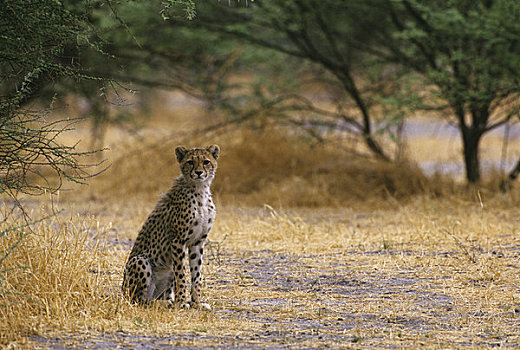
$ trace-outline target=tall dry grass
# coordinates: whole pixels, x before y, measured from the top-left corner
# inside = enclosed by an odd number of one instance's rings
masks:
[[[331,143],[315,143],[276,129],[257,131],[241,129],[209,138],[193,137],[186,146],[198,146],[217,143],[222,147],[218,171],[213,186],[214,195],[221,204],[256,206],[267,204],[277,207],[334,207],[351,203],[365,202],[373,204],[391,199],[403,200],[417,194],[426,193],[438,195],[453,189],[453,184],[448,180],[426,178],[414,164],[405,162],[397,164],[380,161],[350,153],[349,144]],[[161,137],[143,142],[131,141],[120,147],[121,151],[107,171],[91,181],[88,187],[82,188],[83,193],[101,200],[115,200],[128,198],[152,201],[169,187],[174,177],[178,175],[178,169],[173,150],[177,144],[186,144],[185,140]]]
[[[38,344],[38,337],[66,339],[66,337],[93,334],[113,333],[122,330],[137,335],[143,332],[155,332],[166,334],[173,329],[179,331],[205,328],[212,319],[212,315],[185,311],[175,312],[159,304],[146,308],[129,304],[121,295],[119,288],[128,247],[113,241],[109,243],[110,223],[102,224],[94,217],[69,213],[54,215],[49,219],[28,224],[23,220],[8,219],[1,224],[0,251],[2,259],[0,263],[0,347],[8,345]],[[228,321],[227,326],[234,321]]]
[[[63,328],[66,324],[71,330],[88,328],[88,319],[97,317],[113,310],[111,291],[107,289],[107,282],[111,280],[112,273],[106,273],[115,267],[109,263],[108,252],[103,249],[102,237],[104,228],[97,227],[95,219],[63,218],[59,216],[54,216],[50,219],[28,225],[21,221],[8,220],[2,225],[3,235],[0,241],[0,250],[5,257],[2,262],[2,293],[0,297],[0,312],[2,341],[8,341],[17,336],[39,334],[43,325],[47,328]]]
[[[136,230],[126,230],[118,221],[111,223],[122,209],[130,225],[138,228],[147,214],[133,202],[88,203],[33,225],[33,233],[18,227],[20,222],[5,222],[1,229],[10,229],[0,240],[0,252],[11,252],[1,265],[2,281],[0,299],[0,343],[32,346],[36,337],[78,340],[119,332],[133,336],[158,335],[175,341],[170,345],[199,346],[222,346],[222,336],[263,334],[265,323],[279,318],[287,320],[286,331],[290,333],[290,322],[304,314],[311,323],[320,321],[317,305],[334,304],[341,300],[340,309],[332,308],[326,322],[330,324],[345,312],[362,316],[368,313],[398,319],[404,315],[411,318],[429,320],[432,315],[424,315],[410,299],[410,291],[387,299],[365,294],[366,304],[353,296],[301,291],[283,292],[267,283],[256,282],[248,271],[256,268],[254,276],[263,277],[253,261],[258,256],[287,255],[287,259],[301,259],[301,264],[293,264],[290,277],[307,286],[331,276],[350,278],[361,282],[375,275],[392,280],[406,276],[424,284],[425,290],[433,290],[452,299],[457,327],[427,340],[419,334],[408,344],[384,338],[384,344],[419,345],[421,341],[433,347],[439,338],[464,341],[474,339],[466,333],[475,325],[486,326],[486,321],[470,316],[477,313],[496,314],[496,323],[491,324],[503,333],[515,335],[514,310],[518,303],[517,274],[518,221],[514,198],[508,195],[489,196],[485,194],[470,201],[463,197],[453,196],[439,200],[426,195],[418,195],[409,201],[372,209],[352,207],[336,208],[276,210],[268,206],[261,208],[221,207],[206,250],[206,282],[212,286],[203,288],[204,297],[216,310],[210,313],[165,309],[158,304],[148,308],[128,304],[119,293],[123,266],[129,249],[128,238],[135,237]],[[260,307],[254,302],[290,298],[298,307]],[[201,343],[176,343],[181,334],[190,334]],[[69,212],[103,212],[96,217]],[[13,249],[20,235],[24,235],[22,244]],[[381,339],[364,332],[366,338]],[[256,322],[254,317],[261,317],[267,321]],[[318,339],[310,337],[308,347]],[[402,308],[393,297],[405,303]]]

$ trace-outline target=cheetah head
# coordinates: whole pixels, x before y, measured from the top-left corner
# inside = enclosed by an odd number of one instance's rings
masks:
[[[217,161],[220,149],[216,144],[205,148],[194,148],[190,149],[180,146],[175,149],[176,156],[180,166],[181,172],[185,179],[194,182],[204,182],[211,181],[214,177],[217,166]]]

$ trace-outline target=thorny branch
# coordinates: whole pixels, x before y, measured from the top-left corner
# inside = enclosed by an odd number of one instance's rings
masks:
[[[77,150],[77,144],[71,145],[62,144],[58,139],[64,132],[69,131],[78,120],[65,120],[46,122],[44,117],[39,112],[21,111],[17,113],[5,113],[0,120],[0,193],[5,193],[15,199],[19,193],[32,194],[41,194],[47,191],[52,193],[61,188],[64,180],[81,183],[85,180],[98,174],[106,169],[106,167],[93,174],[87,170],[98,167],[104,163],[104,160],[93,164],[81,164],[79,158],[91,155],[98,151],[81,152]]]

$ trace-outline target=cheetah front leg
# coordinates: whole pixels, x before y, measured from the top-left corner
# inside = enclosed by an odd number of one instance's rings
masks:
[[[174,286],[172,286],[175,295],[174,300],[175,305],[179,306],[186,309],[190,307],[189,303],[187,303],[186,291],[187,287],[186,282],[186,274],[183,261],[185,256],[185,249],[182,247],[174,247],[173,263],[174,275]]]
[[[205,242],[202,242],[196,245],[189,247],[189,259],[191,278],[191,299],[193,307],[199,307],[205,310],[211,310],[210,304],[204,303],[200,303],[200,294],[202,274],[202,264],[203,250]]]

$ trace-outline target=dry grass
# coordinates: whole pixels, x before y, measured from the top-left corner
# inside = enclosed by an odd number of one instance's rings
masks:
[[[214,315],[182,310],[173,311],[158,305],[148,308],[131,305],[121,298],[119,291],[122,269],[128,250],[127,239],[120,244],[110,223],[102,226],[96,218],[66,214],[56,215],[50,220],[35,224],[32,233],[13,228],[1,239],[1,252],[10,252],[2,267],[3,284],[0,305],[0,339],[3,344],[13,343],[21,345],[36,340],[40,337],[60,337],[107,333],[112,334],[119,331],[140,335],[148,333],[163,334],[171,333],[172,329],[178,332],[207,328],[223,322],[225,327],[234,324],[233,320],[215,320]],[[22,245],[16,246],[20,234],[25,235]]]
[[[114,198],[139,198],[147,200],[154,200],[167,189],[178,172],[173,150],[178,143],[190,146],[218,143],[223,151],[219,161],[218,176],[214,182],[213,191],[218,201],[223,204],[255,206],[267,204],[277,207],[310,207],[335,206],[361,202],[375,204],[391,198],[402,200],[416,194],[428,192],[434,196],[453,189],[453,185],[446,181],[428,179],[414,166],[408,163],[397,164],[387,163],[353,155],[348,144],[329,143],[315,144],[298,137],[285,134],[281,130],[273,129],[256,132],[239,129],[227,132],[224,136],[215,136],[211,140],[201,137],[192,137],[188,143],[182,136],[175,139],[163,136],[138,142],[133,139],[117,147],[121,154],[111,161],[111,166],[106,172],[91,181],[89,186],[80,188],[80,193],[94,199],[107,200]],[[72,196],[78,196],[78,191],[74,191]]]
[[[123,264],[129,249],[129,242],[146,216],[146,207],[154,204],[134,201],[105,203],[91,202],[69,210],[73,212],[85,211],[96,216],[62,213],[56,218],[36,225],[35,230],[9,258],[7,268],[24,265],[28,268],[5,273],[12,294],[2,295],[1,341],[29,345],[93,343],[110,347],[143,341],[176,345],[203,346],[240,344],[251,347],[309,346],[414,347],[421,345],[456,347],[465,345],[483,347],[499,344],[520,345],[517,277],[520,248],[517,219],[511,197],[484,198],[482,207],[478,200],[468,201],[456,197],[439,200],[418,196],[407,204],[396,207],[365,211],[352,208],[275,210],[269,207],[251,209],[221,208],[207,251],[205,297],[215,309],[209,313],[133,306],[121,299],[118,291]]]
[[[85,186],[63,193],[53,199],[53,207],[66,209],[57,215],[32,225],[32,233],[13,218],[1,223],[0,256],[9,253],[0,266],[0,339],[2,346],[41,347],[82,346],[111,348],[133,346],[143,343],[152,346],[275,348],[399,348],[520,347],[520,294],[517,283],[520,251],[518,212],[520,190],[504,195],[485,190],[468,190],[445,179],[428,180],[412,166],[383,164],[369,160],[360,160],[329,145],[314,145],[274,130],[264,134],[240,130],[208,140],[202,137],[166,139],[164,135],[148,128],[145,140],[128,139],[118,130],[109,132],[114,156],[110,170]],[[135,235],[160,194],[168,187],[177,172],[172,148],[179,143],[190,145],[220,143],[223,151],[214,187],[218,201],[218,214],[206,255],[204,296],[214,309],[210,312],[171,310],[158,305],[146,308],[128,304],[118,293],[124,263]],[[52,210],[46,197],[25,200],[33,218],[45,216]],[[7,214],[8,202],[2,213]]]

